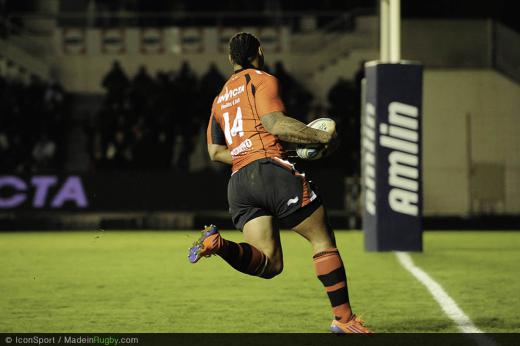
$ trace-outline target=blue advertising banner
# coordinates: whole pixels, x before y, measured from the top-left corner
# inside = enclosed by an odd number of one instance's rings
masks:
[[[370,251],[422,251],[422,168],[421,145],[422,79],[422,65],[414,63],[393,64],[374,62],[368,62],[365,67],[366,82],[363,102],[364,106],[362,124],[362,183],[364,192],[363,228],[365,236],[365,250]]]

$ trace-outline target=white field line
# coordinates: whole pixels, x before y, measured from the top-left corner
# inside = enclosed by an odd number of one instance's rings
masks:
[[[426,287],[436,301],[447,316],[454,321],[460,331],[464,333],[484,333],[483,331],[476,327],[471,320],[447,293],[440,284],[433,279],[424,271],[413,263],[413,261],[409,254],[405,252],[396,252],[396,255],[401,265]],[[479,344],[491,345],[495,343],[491,340],[482,336],[475,338]]]

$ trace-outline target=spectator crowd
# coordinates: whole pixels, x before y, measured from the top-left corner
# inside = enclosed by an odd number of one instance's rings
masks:
[[[102,106],[91,132],[92,161],[98,168],[119,168],[150,169],[173,168],[185,171],[189,169],[190,156],[195,146],[195,142],[200,130],[204,127],[214,97],[224,82],[224,78],[213,64],[199,80],[188,63],[184,63],[176,73],[159,71],[153,77],[144,66],[130,79],[117,60],[103,79],[102,84],[106,91]]]
[[[0,168],[4,171],[23,173],[56,169],[62,168],[64,161],[65,120],[67,113],[67,95],[59,83],[51,82],[45,82],[36,76],[32,75],[26,80],[25,73],[12,76],[0,75]]]
[[[170,168],[186,171],[190,170],[190,159],[201,131],[205,131],[213,99],[220,92],[226,79],[213,63],[199,79],[188,63],[184,62],[178,71],[157,72],[153,77],[143,65],[134,76],[128,77],[122,66],[116,60],[101,83],[106,90],[102,107],[90,132],[92,159],[96,167],[105,168],[157,169]],[[274,73],[279,77],[282,88],[282,95],[289,113],[305,121],[312,103],[312,95],[286,71],[282,63],[277,62]]]
[[[170,169],[189,172],[196,145],[202,145],[213,99],[220,91],[227,78],[212,63],[202,76],[198,77],[187,62],[183,63],[178,71],[159,71],[152,75],[145,66],[140,67],[136,74],[130,77],[116,60],[103,79],[102,84],[106,91],[103,96],[103,101],[92,122],[87,126],[88,150],[91,169]],[[48,171],[64,168],[69,155],[75,155],[68,148],[73,140],[71,136],[73,105],[70,97],[58,83],[44,81],[33,75],[26,78],[0,75],[0,166],[3,171],[22,173]],[[339,134],[342,140],[340,150],[320,166],[343,168],[347,174],[359,174],[359,96],[359,85],[362,75],[357,75],[356,83],[340,78],[328,93],[329,108],[325,109],[313,104],[313,95],[278,62],[270,72],[277,76],[280,82],[282,97],[289,115],[306,122],[321,116],[330,116],[337,121]]]

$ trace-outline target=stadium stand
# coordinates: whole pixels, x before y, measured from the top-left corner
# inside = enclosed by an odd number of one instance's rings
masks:
[[[337,121],[342,143],[335,156],[320,161],[320,166],[298,161],[299,168],[317,177],[331,194],[332,210],[338,216],[353,215],[359,220],[360,130],[360,84],[363,74],[363,62],[377,58],[378,23],[375,14],[375,2],[291,2],[273,1],[252,3],[240,1],[215,2],[165,1],[77,1],[27,2],[1,1],[0,32],[0,164],[4,173],[19,177],[40,174],[63,176],[80,174],[85,183],[100,189],[97,178],[115,171],[136,179],[136,172],[160,172],[158,181],[166,182],[167,173],[180,179],[186,173],[210,172],[207,179],[219,179],[225,185],[226,168],[210,163],[205,152],[205,128],[211,101],[230,72],[225,52],[227,38],[239,28],[255,31],[264,43],[268,57],[269,71],[279,78],[288,113],[306,122],[327,114]],[[456,136],[425,136],[425,163],[431,175],[425,178],[425,214],[448,219],[485,214],[514,214],[517,210],[517,166],[513,155],[503,162],[487,165],[484,161],[493,157],[475,144],[473,158],[469,157],[463,142],[467,132],[465,116],[480,126],[488,116],[483,107],[463,108],[454,106],[446,110],[433,100],[446,99],[455,80],[463,84],[469,94],[490,93],[509,102],[520,81],[518,66],[520,45],[507,44],[518,39],[518,27],[504,11],[504,1],[498,1],[491,14],[497,20],[487,21],[489,13],[478,5],[461,21],[450,20],[463,13],[464,8],[445,2],[422,6],[403,7],[403,56],[423,62],[426,67],[425,78],[427,94],[424,111],[431,131],[442,134],[444,122],[450,120]],[[507,134],[500,143],[489,138],[511,127],[512,112],[505,108],[496,114],[505,117],[494,127],[487,127],[489,133],[474,131],[487,145],[515,146],[515,139]],[[501,193],[482,195],[478,186],[488,184],[490,179],[500,181]],[[455,148],[439,159],[427,151],[441,144]],[[129,205],[129,210],[162,208],[151,203]],[[340,186],[327,186],[327,175],[342,176]],[[469,185],[454,198],[448,198],[454,189]],[[108,209],[96,201],[91,199],[93,210]],[[184,107],[180,100],[188,100],[196,107]],[[449,179],[445,179],[446,166],[453,171]],[[220,203],[218,212],[225,212],[225,203]],[[425,14],[436,17],[424,21]],[[163,211],[172,205],[163,203]],[[32,210],[29,203],[22,208]]]
[[[24,81],[21,76],[8,77],[0,75],[0,165],[3,171],[20,173],[39,172],[62,168],[65,159],[64,146],[64,140],[68,110],[68,102],[67,95],[59,82],[47,82],[32,74],[28,81]]]

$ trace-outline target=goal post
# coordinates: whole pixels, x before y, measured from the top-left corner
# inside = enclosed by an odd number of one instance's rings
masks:
[[[400,0],[380,0],[381,19],[380,60],[366,63],[362,97],[361,145],[363,202],[363,226],[365,241],[365,250],[370,251],[422,251],[422,146],[421,142],[422,120],[422,67],[419,63],[400,60]]]

